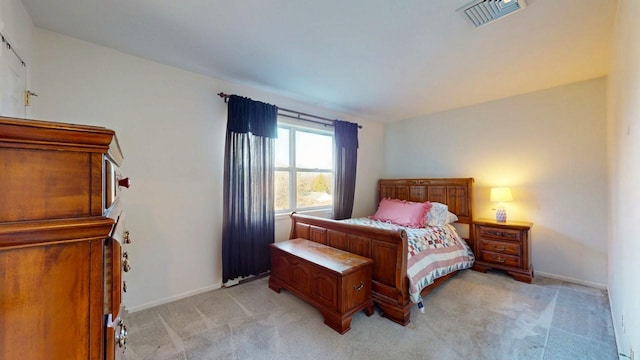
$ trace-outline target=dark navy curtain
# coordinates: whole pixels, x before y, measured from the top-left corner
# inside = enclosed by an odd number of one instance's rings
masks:
[[[333,211],[334,219],[340,220],[351,217],[353,209],[356,178],[358,140],[358,125],[353,123],[336,120],[334,124],[335,166],[334,200]]]
[[[274,147],[277,136],[277,106],[233,95],[229,97],[224,167],[223,229],[222,241],[223,283],[236,278],[264,273],[270,269],[270,244],[274,242]]]

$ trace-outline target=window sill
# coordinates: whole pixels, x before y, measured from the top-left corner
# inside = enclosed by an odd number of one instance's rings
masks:
[[[328,218],[330,219],[333,218],[333,213],[332,209],[313,209],[315,210],[298,211],[295,213],[301,214],[319,217]],[[275,215],[275,220],[277,221],[287,219],[289,218],[290,213],[280,213]]]

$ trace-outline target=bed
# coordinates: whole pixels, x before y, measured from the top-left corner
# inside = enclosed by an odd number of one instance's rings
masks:
[[[373,227],[364,225],[357,221],[339,221],[300,214],[292,213],[290,238],[302,238],[317,242],[370,258],[374,260],[372,298],[384,317],[405,326],[410,322],[410,315],[416,299],[413,293],[414,302],[410,293],[410,282],[408,276],[408,255],[409,247],[407,230],[401,227]],[[419,179],[381,179],[378,183],[378,199],[396,199],[414,202],[436,202],[448,205],[449,211],[458,217],[456,228],[462,227],[462,234],[470,250],[475,253],[473,246],[472,206],[473,202],[473,178],[421,178]],[[424,297],[440,284],[453,275],[454,271],[436,279],[429,285],[420,290],[420,297]]]

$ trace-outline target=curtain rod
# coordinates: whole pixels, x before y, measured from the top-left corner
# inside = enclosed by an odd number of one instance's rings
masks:
[[[289,109],[283,108],[278,107],[278,115],[281,116],[298,120],[305,121],[322,125],[327,126],[334,126],[334,120],[327,118],[314,115]],[[224,99],[225,103],[227,102],[230,95],[225,93],[221,92],[217,94],[217,95]],[[330,122],[331,123],[327,123],[310,119],[306,119],[301,117],[302,116],[309,117]],[[284,114],[280,112],[286,112],[291,113],[296,115]],[[364,128],[361,125],[357,124],[358,128],[360,129]]]
[[[9,42],[9,41],[5,36],[5,35],[0,32],[0,36],[2,40],[2,43],[6,44],[5,46],[14,53],[21,63],[22,67],[26,67],[26,64],[24,60],[23,59],[13,47]]]

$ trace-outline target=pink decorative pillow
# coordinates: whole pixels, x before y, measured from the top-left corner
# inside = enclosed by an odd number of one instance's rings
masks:
[[[427,202],[423,203],[411,202],[394,199],[383,199],[380,203],[378,209],[374,215],[369,217],[372,219],[388,222],[403,226],[414,228],[422,228],[425,224],[425,218],[431,207],[431,203]]]

